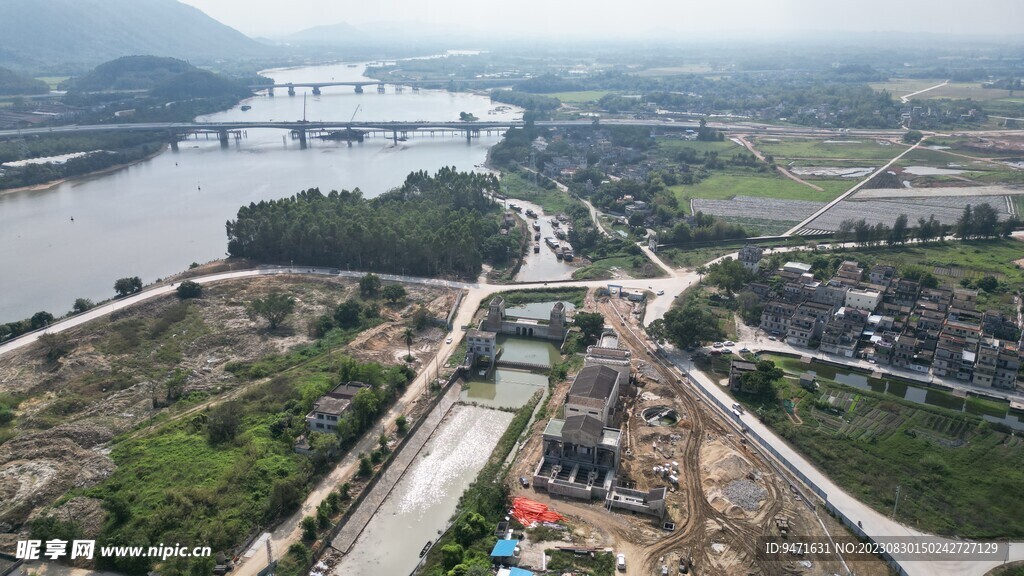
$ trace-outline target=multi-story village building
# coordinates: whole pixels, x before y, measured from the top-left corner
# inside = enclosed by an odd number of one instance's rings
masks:
[[[763,280],[750,285],[751,291],[765,299],[760,326],[766,332],[785,335],[788,342],[795,347],[817,347],[820,351],[849,358],[861,358],[902,369],[970,382],[979,386],[1013,390],[1017,387],[1021,367],[1020,331],[1013,318],[997,311],[978,311],[978,291],[968,289],[922,288],[917,282],[899,278],[893,266],[875,265],[866,276],[856,262],[844,261],[834,277],[826,281],[817,281],[806,271],[806,265],[790,262],[776,272],[772,285]]]

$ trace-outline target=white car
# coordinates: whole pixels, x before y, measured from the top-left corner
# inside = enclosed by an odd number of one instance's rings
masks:
[[[664,290],[658,290],[655,294],[659,296],[664,295]]]
[[[451,344],[453,340],[453,339],[450,335],[445,341],[446,344]]]
[[[626,563],[625,554],[619,553],[616,559],[616,565],[617,569],[621,571],[625,571],[626,567]]]
[[[749,353],[750,351],[750,349],[744,346],[745,347],[740,348],[739,352],[742,353]]]
[[[735,342],[731,341],[726,341],[723,343],[725,347],[730,347],[735,345]]]
[[[717,348],[721,348],[723,347],[723,343],[721,342],[714,342],[712,346],[717,349]]]

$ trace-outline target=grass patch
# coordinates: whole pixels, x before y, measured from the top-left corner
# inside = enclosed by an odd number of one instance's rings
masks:
[[[606,95],[612,93],[612,91],[604,90],[593,90],[589,91],[576,91],[562,92],[546,94],[545,96],[554,97],[566,104],[595,103]]]
[[[834,186],[830,183],[823,193],[777,174],[753,175],[716,173],[694,185],[677,185],[669,187],[676,195],[682,205],[689,213],[689,201],[696,198],[711,199],[727,199],[737,196],[744,196],[827,202],[838,196],[843,191],[838,188],[846,182],[839,182]]]
[[[858,137],[846,140],[839,138],[825,140],[813,139],[778,139],[758,138],[755,144],[756,148],[764,154],[774,156],[777,162],[781,164],[783,159],[848,159],[870,161],[888,161],[903,151],[905,147],[900,145],[880,144],[875,139]]]
[[[594,261],[589,265],[575,271],[571,277],[575,280],[593,280],[614,278],[618,274],[621,278],[622,272],[634,278],[653,278],[665,276],[665,272],[643,255],[635,256],[622,255],[599,259]]]
[[[554,287],[529,290],[519,290],[501,293],[507,307],[516,306],[530,303],[564,301],[570,302],[578,308],[582,308],[587,288],[561,288]],[[489,300],[481,304],[481,308],[485,308],[489,304]]]
[[[552,216],[560,212],[566,212],[569,207],[575,205],[583,206],[580,201],[570,197],[567,193],[560,191],[552,183],[548,189],[540,184],[550,182],[547,178],[539,177],[537,186],[532,183],[528,174],[507,171],[502,173],[501,181],[502,185],[502,191],[510,198],[525,200],[539,205],[548,216]]]
[[[585,574],[593,576],[613,576],[615,572],[615,562],[614,555],[609,552],[596,552],[592,558],[589,554],[576,554],[572,552],[560,550],[550,550],[546,552],[552,557],[547,567],[559,574],[569,573],[576,574]]]

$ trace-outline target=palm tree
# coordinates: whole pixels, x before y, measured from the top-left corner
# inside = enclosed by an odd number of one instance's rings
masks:
[[[404,341],[407,345],[407,361],[411,360],[411,344],[414,338],[414,331],[410,328],[406,328],[403,334]]]
[[[707,267],[702,265],[702,266],[697,267],[695,271],[698,275],[699,277],[699,283],[702,283],[703,276],[708,273],[708,269]]]

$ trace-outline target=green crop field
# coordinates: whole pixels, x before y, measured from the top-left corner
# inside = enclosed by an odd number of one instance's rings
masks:
[[[562,92],[546,94],[547,96],[556,98],[566,104],[576,104],[596,102],[606,95],[613,92],[605,90],[593,90],[589,91],[578,91]]]
[[[659,151],[668,156],[674,156],[680,149],[690,149],[695,151],[700,154],[713,151],[718,152],[721,158],[728,158],[737,152],[746,152],[745,148],[729,140],[717,141],[708,141],[686,140],[663,138],[657,138]]]
[[[717,199],[726,199],[736,196],[747,196],[825,202],[832,200],[853,184],[842,181],[818,181],[814,183],[824,188],[826,192],[819,192],[805,185],[776,174],[755,175],[725,174],[717,173],[694,185],[678,185],[670,187],[682,204],[688,204],[689,200],[694,198]]]
[[[759,151],[766,155],[773,155],[778,163],[783,159],[846,159],[872,161],[888,161],[905,150],[905,146],[894,144],[880,144],[871,138],[859,138],[847,139],[816,140],[808,139],[774,139],[758,138],[754,144]]]
[[[1019,490],[1010,487],[1024,482],[1024,439],[983,420],[978,414],[1006,413],[1007,405],[979,399],[966,400],[938,390],[927,390],[928,406],[902,399],[907,384],[889,380],[889,393],[881,392],[887,382],[866,377],[870,389],[853,388],[834,381],[840,371],[827,365],[804,363],[796,359],[765,355],[761,359],[774,360],[789,376],[776,383],[780,403],[761,403],[738,394],[738,398],[853,496],[886,513],[892,512],[897,485],[902,491],[896,519],[925,531],[973,538],[1020,537],[1024,532],[1024,520],[1011,511],[1024,506]],[[814,369],[820,389],[812,393],[797,384],[796,375]],[[793,400],[802,425],[787,416],[780,405],[783,399]],[[959,411],[966,404],[967,412]]]

